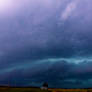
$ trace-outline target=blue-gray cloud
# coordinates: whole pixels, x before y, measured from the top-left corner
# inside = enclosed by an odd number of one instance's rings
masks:
[[[42,82],[48,80],[51,86],[54,87],[64,87],[71,83],[71,87],[77,87],[75,86],[82,87],[90,87],[90,85],[88,86],[84,83],[90,84],[89,80],[91,80],[91,67],[90,67],[92,59],[92,44],[91,42],[92,38],[91,33],[92,26],[91,28],[92,20],[91,15],[92,15],[91,11],[92,11],[91,1],[85,0],[80,0],[82,1],[76,0],[57,0],[59,1],[53,0],[37,0],[39,1],[33,0],[29,0],[27,1],[23,0],[23,3],[17,1],[18,5],[17,10],[13,12],[9,10],[9,14],[5,15],[0,14],[0,70],[1,80],[3,80],[0,84],[6,83],[7,85],[7,80],[11,78],[12,85],[14,79],[18,80],[29,79],[33,82],[33,85],[37,83]],[[31,85],[29,82],[25,83],[25,81],[19,85]],[[55,76],[52,78],[56,81],[55,82],[51,81],[52,76]],[[77,83],[80,83],[80,86],[77,85]],[[86,63],[83,61],[87,61]],[[50,71],[54,71],[50,73]],[[58,75],[55,73],[59,73]],[[48,75],[49,72],[49,77]]]

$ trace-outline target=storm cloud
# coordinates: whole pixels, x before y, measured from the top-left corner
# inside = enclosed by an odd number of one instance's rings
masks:
[[[12,86],[13,85],[15,80],[18,86],[37,86],[41,85],[45,80],[49,83],[50,87],[60,87],[64,88],[71,87],[77,88],[75,87],[91,87],[92,67],[91,69],[92,61],[92,29],[92,15],[91,10],[92,12],[91,0],[59,0],[27,0],[21,0],[16,2],[14,8],[13,6],[11,10],[9,7],[9,13],[8,13],[4,11],[4,13],[0,12],[0,82],[1,80],[0,85],[7,85],[9,80]]]

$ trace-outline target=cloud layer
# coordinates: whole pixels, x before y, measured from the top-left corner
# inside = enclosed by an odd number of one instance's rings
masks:
[[[44,81],[48,81],[50,87],[82,87],[90,87],[92,79],[91,80],[92,71],[91,67],[92,63],[92,45],[91,41],[92,39],[91,32],[92,34],[91,28],[92,20],[91,16],[92,16],[91,10],[92,12],[91,0],[59,0],[29,0],[27,1],[23,0],[18,2],[16,2],[17,6],[18,7],[13,7],[11,8],[15,11],[9,11],[9,14],[1,14],[0,17],[0,80],[0,84],[3,85],[8,84],[9,80],[11,85],[14,85],[14,81],[16,81],[17,85],[20,86],[26,86],[30,85],[37,86],[41,85]],[[53,76],[53,81],[52,79]]]

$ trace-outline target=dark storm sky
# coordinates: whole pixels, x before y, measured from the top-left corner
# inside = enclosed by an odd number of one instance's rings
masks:
[[[6,2],[0,2],[0,85],[6,85],[9,83],[14,86],[16,80],[16,85],[19,86],[39,86],[45,81],[49,82],[49,87],[74,88],[81,88],[92,87],[92,33],[92,0],[19,0],[21,1],[17,0],[7,0],[6,4],[3,4]]]

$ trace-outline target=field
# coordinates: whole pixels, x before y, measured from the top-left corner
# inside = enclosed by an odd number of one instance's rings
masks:
[[[1,87],[0,90],[0,92],[52,92],[47,90],[42,90],[39,88],[11,88],[5,87]]]
[[[4,87],[0,87],[0,92],[92,92],[92,89],[54,89],[42,90],[39,88],[12,88]]]
[[[51,89],[52,92],[92,92],[92,89]],[[49,90],[50,90],[50,89],[49,88]]]

